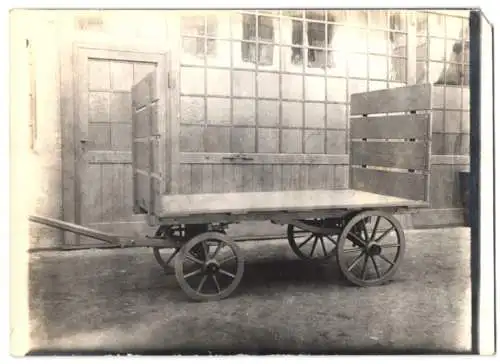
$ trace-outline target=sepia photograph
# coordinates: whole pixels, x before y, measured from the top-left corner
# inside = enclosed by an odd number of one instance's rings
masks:
[[[494,157],[490,139],[480,139],[479,132],[492,136],[492,86],[482,84],[486,70],[492,74],[492,26],[478,9],[412,9],[282,8],[260,9],[17,9],[10,11],[11,47],[11,158],[15,207],[11,207],[12,231],[17,240],[10,260],[17,270],[11,282],[11,340],[11,355],[191,355],[280,354],[303,355],[362,354],[495,354],[492,283],[477,283],[486,276],[493,277],[493,241],[479,228],[479,220],[493,230],[493,214],[479,210],[479,193],[491,202],[493,190],[483,172]],[[490,291],[480,303],[481,289]]]

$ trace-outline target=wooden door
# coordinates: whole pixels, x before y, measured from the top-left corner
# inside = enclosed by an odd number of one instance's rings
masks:
[[[75,219],[77,223],[104,231],[113,232],[125,235],[143,235],[149,230],[145,215],[133,213],[132,143],[132,112],[131,93],[132,85],[149,73],[156,70],[158,77],[166,77],[166,68],[167,58],[166,53],[156,53],[127,50],[103,49],[79,46],[75,48],[76,63],[75,74],[75,140],[76,160],[75,177]]]

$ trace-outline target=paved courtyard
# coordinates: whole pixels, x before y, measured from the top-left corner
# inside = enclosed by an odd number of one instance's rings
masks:
[[[342,279],[335,261],[322,265],[300,261],[292,252],[286,241],[248,242],[240,243],[246,258],[245,274],[237,291],[226,300],[210,303],[194,303],[189,301],[178,286],[174,276],[165,276],[149,249],[99,250],[57,253],[39,253],[31,255],[30,274],[30,313],[32,348],[42,350],[92,350],[132,352],[156,351],[183,353],[234,352],[257,353],[318,353],[410,351],[464,351],[470,349],[470,247],[469,228],[407,231],[407,248],[404,262],[391,284],[379,287],[361,288],[351,286]]]

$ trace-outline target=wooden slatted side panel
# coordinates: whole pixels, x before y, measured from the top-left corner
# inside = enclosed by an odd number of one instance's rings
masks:
[[[432,129],[431,118],[432,94],[433,90],[431,85],[417,85],[393,89],[374,91],[351,95],[350,141],[350,188],[380,194],[416,200],[429,202],[430,198],[429,189],[431,166],[430,156],[431,150],[431,137]],[[374,116],[368,114],[386,114]]]
[[[149,73],[132,88],[133,122],[133,162],[134,204],[134,208],[139,211],[146,211],[151,217],[154,213],[154,202],[159,199],[165,188],[164,181],[162,177],[162,142],[161,133],[158,121],[158,110],[159,94],[158,89],[159,85],[157,73],[158,72],[154,71]]]
[[[351,182],[354,189],[362,191],[403,198],[420,201],[425,201],[427,185],[427,175],[412,173],[396,172],[392,171],[363,168],[352,168],[351,175]]]
[[[432,103],[432,94],[433,90],[431,84],[416,85],[359,93],[352,94],[350,100],[351,104],[350,109],[351,115],[360,115],[386,113],[406,112],[416,110],[427,110],[431,109]]]
[[[239,164],[235,163],[217,164],[190,164],[181,164],[180,171],[180,177],[182,182],[180,194],[211,193],[247,192],[261,192],[291,190],[330,189],[347,189],[347,165],[339,165],[279,164]]]

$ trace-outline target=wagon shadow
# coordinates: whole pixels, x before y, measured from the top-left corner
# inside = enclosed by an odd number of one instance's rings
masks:
[[[291,285],[312,287],[310,286],[322,287],[334,284],[334,285],[347,286],[348,284],[341,275],[336,262],[332,260],[325,262],[279,259],[247,263],[245,266],[245,270],[243,278],[240,284],[240,288],[248,292],[271,286],[277,290]]]

